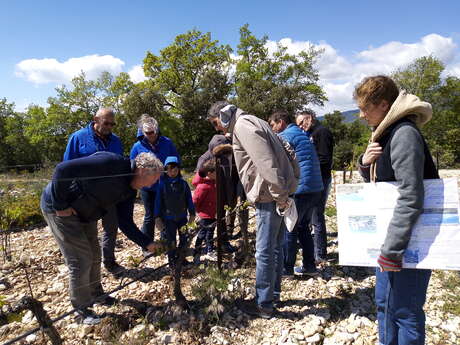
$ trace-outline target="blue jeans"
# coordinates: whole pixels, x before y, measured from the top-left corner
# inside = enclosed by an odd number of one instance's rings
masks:
[[[276,211],[276,202],[269,202],[267,203],[255,203],[256,211],[257,232],[256,237],[256,301],[258,305],[264,308],[272,309],[274,300],[279,298],[281,290],[281,280],[283,256],[282,242],[286,229],[283,217],[279,216]]]
[[[315,259],[327,259],[327,233],[324,213],[325,211],[326,204],[331,187],[331,177],[330,177],[323,180],[323,184],[324,188],[321,194],[320,199],[313,212],[312,219],[311,223],[314,230]]]
[[[425,302],[427,289],[431,274],[431,270],[417,269],[403,269],[399,272],[381,272],[377,267],[376,272],[375,301],[376,300],[379,337],[380,344],[389,345],[423,345],[425,342],[425,315],[423,310],[423,306]]]
[[[195,244],[195,253],[199,253],[201,245],[205,240],[206,250],[206,254],[215,250],[214,242],[213,241],[214,231],[216,224],[216,218],[211,219],[200,219],[199,223],[200,229],[197,236]]]
[[[187,241],[187,237],[186,233],[180,232],[179,229],[183,226],[187,224],[187,219],[185,218],[179,221],[169,220],[164,220],[165,229],[162,236],[170,247],[176,247],[176,234],[179,233],[179,248],[183,247]],[[174,265],[176,261],[176,253],[177,253],[176,249],[172,249],[167,252],[169,264]]]
[[[152,241],[154,240],[155,219],[154,216],[154,207],[156,192],[140,190],[142,202],[143,201],[145,212],[143,224],[141,231],[145,235]]]
[[[298,214],[298,221],[292,232],[285,231],[285,235],[284,250],[285,254],[284,259],[284,267],[287,272],[292,272],[295,264],[297,252],[297,240],[298,240],[302,249],[302,260],[304,268],[315,267],[314,249],[314,245],[309,226],[311,222],[313,210],[320,198],[322,192],[316,192],[312,193],[308,193],[295,195],[294,198]]]

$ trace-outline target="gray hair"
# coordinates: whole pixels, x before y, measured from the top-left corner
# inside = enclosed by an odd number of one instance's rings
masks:
[[[208,112],[207,117],[208,119],[213,118],[219,117],[220,111],[222,109],[226,106],[229,105],[229,102],[225,101],[218,101],[214,103],[213,103],[209,109]]]
[[[137,155],[135,159],[134,158],[136,168],[143,168],[148,170],[150,174],[160,173],[164,171],[164,167],[162,163],[153,153],[149,152],[142,152],[138,155]]]
[[[104,108],[99,108],[95,115],[95,117],[101,117],[109,115],[110,116],[115,116],[115,112],[112,108],[102,107]]]
[[[151,127],[153,131],[157,134],[159,133],[159,127],[158,123],[156,119],[147,114],[142,114],[137,123],[138,128],[144,132],[145,132],[143,128],[146,126]]]
[[[309,108],[307,108],[301,111],[296,113],[295,116],[296,120],[299,116],[310,116],[313,118],[311,119],[316,119],[316,115],[315,111]]]

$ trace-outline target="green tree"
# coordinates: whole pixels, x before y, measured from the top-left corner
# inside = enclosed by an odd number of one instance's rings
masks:
[[[12,163],[9,153],[12,149],[5,139],[8,133],[8,128],[7,124],[8,120],[14,113],[14,103],[8,103],[6,98],[2,98],[4,99],[0,99],[0,166],[4,166],[11,165]]]
[[[422,57],[417,59],[406,67],[396,71],[391,75],[397,83],[399,87],[418,96],[422,100],[429,102],[433,108],[433,118],[421,129],[435,158],[439,158],[439,166],[445,168],[454,167],[460,165],[460,154],[458,134],[459,134],[460,112],[460,79],[455,77],[449,76],[442,78],[442,74],[444,70],[444,66],[440,60],[430,56],[428,57]]]
[[[338,170],[346,170],[353,167],[355,164],[359,155],[364,152],[367,146],[370,135],[370,132],[367,126],[361,121],[358,118],[350,123],[344,123],[344,116],[338,111],[334,111],[333,113],[327,114],[324,117],[322,124],[330,129],[333,135],[334,139],[333,169]]]
[[[403,89],[410,93],[417,95],[421,99],[432,104],[437,104],[437,93],[442,83],[441,74],[445,67],[444,66],[441,61],[431,56],[425,56],[417,59],[405,67],[399,69],[392,74],[392,77],[401,89]]]
[[[206,111],[213,102],[227,98],[232,88],[229,73],[231,65],[230,53],[232,49],[228,46],[220,45],[217,40],[211,40],[211,33],[202,33],[195,29],[176,37],[173,43],[160,51],[159,56],[147,51],[143,66],[145,75],[149,78],[150,83],[146,85],[152,89],[151,93],[162,96],[161,106],[153,115],[157,117],[160,123],[164,123],[162,117],[167,116],[178,119],[180,126],[176,144],[185,161],[194,160],[205,150],[208,141],[213,132],[212,128],[206,121]]]
[[[343,122],[344,116],[338,111],[334,111],[333,113],[325,114],[322,124],[328,128],[331,132],[333,136],[334,140],[333,167],[334,170],[346,170],[353,158],[353,143],[348,139],[347,132],[347,125]]]
[[[240,42],[238,46],[239,57],[236,62],[235,85],[237,99],[236,103],[241,108],[255,115],[266,119],[275,109],[284,109],[292,113],[309,105],[322,105],[327,98],[324,92],[318,84],[319,75],[314,66],[315,60],[321,52],[313,47],[296,55],[288,54],[287,49],[279,44],[274,52],[270,53],[266,45],[268,37],[257,38],[250,32],[248,24],[240,28]]]

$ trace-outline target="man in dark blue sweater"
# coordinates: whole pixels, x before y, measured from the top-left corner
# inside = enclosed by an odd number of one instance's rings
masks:
[[[69,286],[71,303],[77,310],[77,320],[86,324],[97,324],[101,320],[88,308],[103,292],[100,275],[101,253],[97,235],[97,220],[101,219],[111,207],[115,207],[120,229],[129,239],[150,252],[154,252],[160,246],[152,242],[140,232],[133,220],[133,212],[136,189],[151,185],[157,181],[163,171],[163,164],[151,153],[142,153],[132,162],[127,158],[108,152],[98,152],[90,156],[63,162],[57,165],[51,182],[46,186],[41,199],[41,210],[59,247],[69,271]],[[111,298],[106,298],[100,302],[114,302]]]

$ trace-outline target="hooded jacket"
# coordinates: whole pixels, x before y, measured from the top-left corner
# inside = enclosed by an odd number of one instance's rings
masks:
[[[216,217],[217,194],[215,182],[216,181],[205,178],[200,177],[197,172],[193,179],[192,184],[196,186],[196,188],[193,194],[193,202],[195,206],[197,212],[200,218],[205,219],[215,219]]]
[[[112,133],[108,136],[107,141],[103,141],[100,137],[97,136],[94,130],[94,122],[91,122],[85,127],[73,133],[69,138],[63,158],[64,161],[88,156],[96,152],[102,151],[106,151],[118,154],[123,156],[123,151],[122,144],[118,136]]]
[[[138,128],[137,137],[137,142],[133,146],[130,153],[130,159],[134,159],[139,153],[144,152],[152,152],[163,164],[168,156],[173,156],[177,157],[180,163],[180,157],[175,146],[172,141],[172,140],[167,137],[163,136],[159,133],[157,141],[153,144],[150,144],[144,136],[142,131]],[[143,190],[147,191],[151,191],[155,192],[158,187],[159,181],[149,187],[144,187]]]
[[[362,155],[359,160],[359,169],[362,176],[367,182],[371,180],[380,181],[397,181],[399,194],[392,218],[388,227],[387,234],[381,249],[381,254],[378,261],[381,266],[393,268],[401,268],[403,256],[410,240],[412,229],[423,209],[424,191],[423,179],[439,178],[427,146],[418,128],[430,120],[432,115],[432,109],[429,103],[420,101],[417,96],[401,91],[382,122],[376,127],[371,138],[371,142],[378,142],[382,147],[382,155],[370,166],[362,165]]]
[[[190,189],[187,183],[180,175],[173,178],[170,177],[165,174],[160,180],[155,198],[154,213],[154,217],[160,217],[164,220],[171,220],[179,222],[187,219],[187,210],[190,215],[195,215],[195,210]]]
[[[237,109],[230,122],[228,130],[232,135],[233,150],[236,167],[242,184],[246,193],[248,200],[252,202],[285,202],[289,196],[295,192],[297,187],[299,175],[299,167],[295,158],[291,160],[287,153],[282,141],[272,130],[267,122],[255,116],[247,114],[242,109]]]
[[[320,165],[315,148],[303,131],[297,126],[291,123],[279,134],[285,140],[294,148],[296,156],[300,169],[300,174],[299,183],[295,194],[297,195],[316,192],[323,190],[323,185],[320,168]]]

